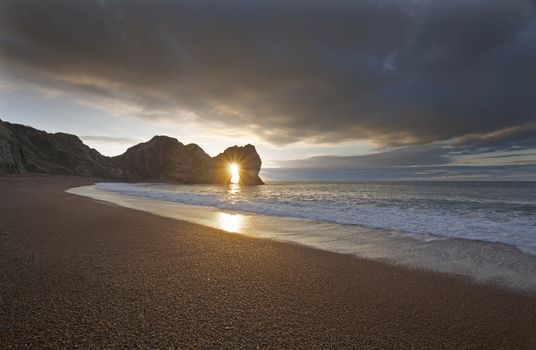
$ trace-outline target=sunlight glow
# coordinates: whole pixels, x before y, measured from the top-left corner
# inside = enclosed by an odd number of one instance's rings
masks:
[[[239,165],[235,163],[231,163],[229,166],[229,170],[231,174],[231,183],[235,184],[239,183],[240,178],[239,171]]]
[[[230,232],[241,233],[244,223],[244,216],[240,214],[230,214],[222,212],[219,212],[217,218],[217,223],[220,229]]]
[[[228,192],[228,194],[232,195],[236,195],[240,193],[240,185],[236,183],[231,183]]]

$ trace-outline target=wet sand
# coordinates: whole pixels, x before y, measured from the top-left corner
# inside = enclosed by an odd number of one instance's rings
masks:
[[[0,348],[99,348],[108,347],[171,348],[513,348],[536,348],[536,294],[517,292],[490,285],[481,285],[459,277],[392,266],[381,263],[269,240],[250,238],[194,224],[168,219],[65,193],[66,188],[94,183],[94,179],[51,176],[0,177]]]

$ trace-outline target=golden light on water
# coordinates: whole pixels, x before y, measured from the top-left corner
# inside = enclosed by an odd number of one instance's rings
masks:
[[[229,171],[231,175],[231,183],[235,184],[239,183],[240,178],[239,169],[239,165],[235,163],[231,163],[229,166]]]
[[[231,183],[229,188],[228,193],[231,195],[235,195],[239,193],[240,193],[240,185],[236,183]]]
[[[219,228],[230,232],[241,233],[244,223],[244,216],[240,214],[231,214],[220,212],[217,215],[217,223]]]

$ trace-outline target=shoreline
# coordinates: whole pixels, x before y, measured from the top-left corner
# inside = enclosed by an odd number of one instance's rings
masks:
[[[384,229],[355,225],[348,225],[290,217],[273,216],[250,212],[223,209],[209,206],[193,205],[166,200],[102,190],[93,185],[70,188],[65,192],[176,220],[189,222],[241,235],[257,238],[264,238],[286,243],[290,243],[340,254],[350,254],[363,258],[405,267],[467,277],[480,284],[489,284],[523,291],[536,292],[536,256],[529,254],[514,246],[501,243],[430,235],[422,237],[418,235]]]
[[[238,235],[199,225],[165,218],[64,193],[67,188],[95,183],[96,179],[53,176],[0,177],[0,288],[2,324],[0,344],[6,347],[132,346],[153,347],[158,346],[260,348],[321,348],[331,347],[412,348],[475,348],[479,347],[530,348],[536,344],[536,295],[473,282],[462,277],[389,265],[385,263],[296,245]]]

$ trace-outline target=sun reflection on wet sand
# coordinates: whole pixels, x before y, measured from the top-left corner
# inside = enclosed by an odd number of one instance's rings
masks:
[[[424,242],[398,232],[351,225],[343,225],[307,220],[267,216],[248,213],[240,214],[232,214],[213,207],[195,206],[118,194],[97,189],[94,185],[71,188],[66,192],[117,204],[124,207],[148,212],[156,215],[199,224],[253,237],[266,238],[294,243],[343,254],[354,254],[361,257],[436,271],[452,273],[470,277],[482,282],[503,281],[507,285],[524,290],[536,290],[536,263],[533,256],[524,254],[516,249],[506,249],[493,243],[454,239],[436,240]],[[450,263],[465,260],[465,264]]]
[[[220,229],[231,232],[237,233],[241,233],[244,225],[244,216],[240,214],[230,214],[222,212],[217,212],[217,224]]]

